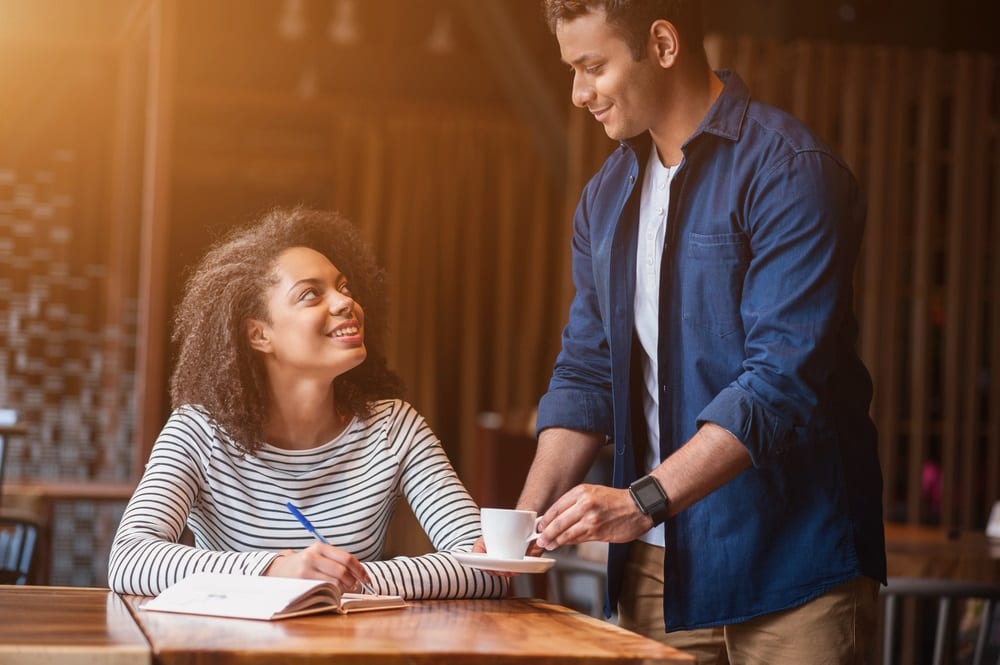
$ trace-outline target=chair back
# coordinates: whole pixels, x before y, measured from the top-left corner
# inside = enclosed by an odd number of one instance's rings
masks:
[[[956,607],[967,601],[978,602],[982,604],[971,665],[984,665],[992,628],[993,617],[1000,597],[1000,585],[927,578],[899,578],[889,577],[887,586],[882,588],[881,593],[884,599],[884,623],[882,665],[893,665],[894,647],[899,600],[903,598],[925,599],[936,603],[937,615],[933,647],[933,665],[955,662],[954,653],[959,642],[956,636],[958,629],[956,618]],[[1000,665],[1000,653],[996,664]]]
[[[547,572],[548,600],[553,603],[569,607],[596,618],[604,619],[605,590],[607,575],[607,565],[606,561],[580,556],[580,545],[568,548],[561,548],[548,555],[556,559],[556,563]]]
[[[38,524],[28,520],[9,517],[0,517],[0,584],[27,584],[31,578],[35,562],[40,528]]]

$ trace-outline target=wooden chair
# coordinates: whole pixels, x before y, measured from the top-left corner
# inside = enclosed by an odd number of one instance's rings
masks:
[[[41,527],[35,522],[25,519],[10,517],[0,517],[0,584],[27,584],[32,578],[36,561]]]
[[[940,579],[918,578],[888,578],[888,585],[880,590],[884,600],[884,623],[882,665],[893,665],[894,646],[899,600],[906,598],[914,598],[935,601],[937,606],[937,615],[933,648],[933,665],[943,665],[955,661],[954,654],[957,642],[955,635],[957,631],[955,608],[962,605],[963,601],[978,600],[983,603],[971,665],[985,665],[984,659],[986,655],[996,607],[1000,598],[1000,585],[973,583]],[[996,664],[1000,665],[1000,653]]]
[[[522,410],[512,414],[503,415],[493,412],[481,412],[477,419],[477,445],[479,458],[470,488],[477,502],[484,507],[514,508],[535,454],[536,446],[533,422],[533,413]]]

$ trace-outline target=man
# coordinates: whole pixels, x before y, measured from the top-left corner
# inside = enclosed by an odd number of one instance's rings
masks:
[[[518,507],[544,512],[537,544],[544,549],[588,541],[610,541],[607,614],[617,602],[620,624],[696,654],[705,663],[864,663],[873,637],[878,584],[886,579],[876,432],[868,416],[872,383],[855,350],[852,279],[866,208],[848,166],[795,118],[754,101],[736,73],[711,71],[704,52],[698,2],[688,0],[544,0],[547,17],[573,75],[572,101],[589,111],[619,145],[582,193],[574,220],[573,273],[576,292],[549,389],[538,405],[538,447]],[[600,447],[614,445],[613,487],[579,484]]]

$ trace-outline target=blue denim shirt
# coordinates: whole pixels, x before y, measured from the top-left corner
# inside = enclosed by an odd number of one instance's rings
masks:
[[[750,452],[752,468],[665,523],[664,610],[667,631],[726,624],[797,606],[860,574],[885,582],[885,557],[876,430],[868,414],[872,391],[871,380],[857,354],[852,281],[865,218],[865,202],[847,165],[800,122],[780,110],[755,102],[736,73],[718,72],[725,88],[683,148],[684,157],[671,185],[668,225],[661,265],[659,354],[661,460],[688,441],[704,422],[715,422],[736,436]],[[539,402],[538,430],[556,426],[605,433],[615,447],[613,485],[622,489],[636,478],[630,402],[642,396],[630,394],[638,200],[651,138],[646,134],[621,144],[585,188],[575,214],[572,244],[575,293],[549,389]],[[628,544],[610,546],[607,611],[618,601]]]

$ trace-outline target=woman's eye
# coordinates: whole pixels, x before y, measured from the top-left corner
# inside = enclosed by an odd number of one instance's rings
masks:
[[[585,68],[585,72],[588,74],[596,74],[600,69],[602,65],[593,65]]]
[[[351,291],[347,284],[345,283],[339,287],[339,291],[345,295],[349,295],[348,296],[352,295]]]
[[[301,301],[310,300],[315,298],[319,295],[315,288],[307,288],[300,294],[299,299]]]

